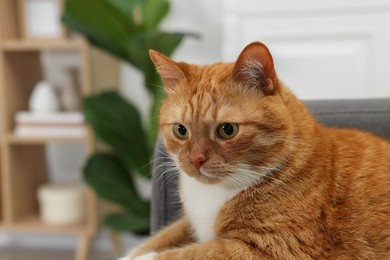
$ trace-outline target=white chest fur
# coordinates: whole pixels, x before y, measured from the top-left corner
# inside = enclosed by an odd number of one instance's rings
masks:
[[[181,198],[185,212],[191,223],[199,242],[204,242],[209,241],[215,238],[215,232],[214,227],[216,218],[219,212],[225,203],[243,189],[235,187],[235,188],[220,184],[204,184],[191,177],[184,173],[182,173],[180,178],[181,184]]]

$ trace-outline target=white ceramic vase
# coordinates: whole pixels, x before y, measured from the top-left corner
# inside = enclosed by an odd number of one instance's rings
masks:
[[[36,113],[51,113],[58,112],[60,106],[58,100],[58,99],[53,86],[47,82],[46,81],[42,81],[38,83],[37,83],[33,91],[29,101],[29,108],[31,112]]]

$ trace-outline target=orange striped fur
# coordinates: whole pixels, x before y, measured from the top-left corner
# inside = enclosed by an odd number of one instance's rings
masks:
[[[321,259],[390,259],[390,142],[368,133],[355,130],[331,129],[317,123],[307,109],[276,76],[271,55],[263,44],[255,42],[245,48],[235,63],[223,63],[201,66],[175,62],[157,52],[151,51],[151,57],[163,79],[167,94],[161,109],[160,124],[166,149],[173,157],[181,173],[180,192],[184,206],[184,215],[180,220],[163,230],[143,245],[133,251],[126,259]],[[204,204],[188,205],[192,198],[188,191],[197,186],[213,194],[211,189],[232,190],[232,196],[222,203],[213,220],[212,230],[201,231],[196,218],[189,214],[202,214],[202,210],[207,208],[218,198],[204,194],[196,194],[196,187],[194,196],[205,196]],[[218,127],[225,122],[238,124],[238,132],[232,139],[223,139],[218,133]],[[183,139],[178,138],[173,131],[174,124],[183,124],[189,135]],[[203,236],[202,231],[213,237]]]

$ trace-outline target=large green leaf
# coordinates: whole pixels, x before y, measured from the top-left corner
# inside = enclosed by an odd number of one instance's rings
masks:
[[[115,55],[132,63],[133,62],[127,51],[127,40],[129,36],[136,31],[133,20],[126,15],[120,10],[105,0],[67,0],[66,3],[62,19],[65,24],[72,29],[84,35],[95,45]]]
[[[170,6],[168,0],[71,0],[67,0],[62,20],[69,27],[86,36],[91,43],[127,61],[145,73],[152,67],[149,60],[148,51],[154,49],[170,56],[172,52],[180,43],[184,36],[197,36],[192,34],[160,32],[156,30],[158,25],[167,14]],[[135,16],[139,16],[138,20]]]
[[[114,230],[119,231],[128,231],[136,233],[146,233],[149,229],[149,218],[141,218],[135,215],[128,212],[125,212],[121,213],[114,213],[109,215],[105,217],[104,222],[104,224]]]
[[[119,10],[120,10],[131,19],[134,23],[133,25],[136,31],[152,31],[156,29],[159,24],[167,14],[169,11],[170,5],[167,0],[106,0]]]
[[[107,200],[113,202],[122,206],[135,215],[141,218],[147,218],[150,212],[149,203],[140,198],[138,194],[133,180],[123,164],[115,155],[99,153],[90,157],[83,171],[85,181],[92,187],[98,195]]]
[[[143,17],[146,30],[156,30],[157,27],[164,18],[168,13],[170,8],[170,3],[166,0],[145,0],[144,2],[143,0],[142,11]]]
[[[118,11],[123,13],[123,15],[125,15],[130,22],[129,21],[129,26],[132,27],[133,31],[138,31],[137,24],[135,23],[133,13],[134,15],[134,9],[138,7],[139,6],[138,1],[134,0],[105,0],[109,3],[118,10]]]
[[[84,101],[84,113],[88,122],[91,126],[98,138],[110,146],[117,155],[122,159],[126,166],[128,171],[135,171],[146,177],[150,177],[150,168],[149,164],[151,157],[152,151],[149,150],[147,137],[143,128],[141,119],[138,111],[133,105],[125,100],[117,92],[109,91],[87,97]]]

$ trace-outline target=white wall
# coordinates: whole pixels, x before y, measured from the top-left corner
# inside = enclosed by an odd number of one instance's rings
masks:
[[[174,58],[191,63],[197,63],[201,64],[219,62],[222,54],[221,45],[222,34],[221,27],[222,5],[220,0],[198,0],[194,1],[182,0],[172,0],[172,7],[171,12],[165,21],[162,27],[167,30],[173,31],[192,32],[199,33],[202,38],[198,40],[189,38],[185,40],[174,55]]]
[[[223,0],[224,11],[223,20],[223,57],[228,60],[235,57],[245,45],[253,41],[263,41],[269,47],[274,58],[276,70],[281,79],[302,99],[337,99],[390,97],[390,77],[389,70],[390,48],[390,32],[388,28],[390,21],[390,3],[386,0],[320,0],[316,1],[306,0],[276,0],[272,1],[258,0]]]

